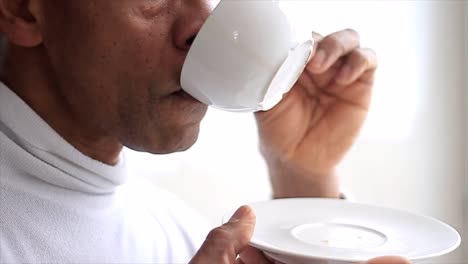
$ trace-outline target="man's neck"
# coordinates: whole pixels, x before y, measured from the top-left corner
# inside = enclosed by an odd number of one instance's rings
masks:
[[[66,100],[62,94],[57,83],[54,79],[54,72],[42,46],[27,49],[13,46],[11,46],[6,49],[1,67],[0,78],[4,83],[24,101],[46,122],[69,143],[82,153],[94,159],[110,165],[115,165],[118,161],[119,155],[122,149],[122,145],[114,138],[108,136],[87,124],[83,122],[83,118],[77,117],[69,106]]]

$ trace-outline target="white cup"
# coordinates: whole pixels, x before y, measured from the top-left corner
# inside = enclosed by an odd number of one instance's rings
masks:
[[[195,39],[189,51],[182,70],[181,81],[182,89],[201,102],[219,109],[236,112],[246,112],[265,111],[270,109],[280,102],[284,94],[288,92],[300,76],[311,56],[313,47],[313,40],[307,40],[301,43],[297,39],[294,28],[280,7],[278,0],[222,0],[208,18]]]

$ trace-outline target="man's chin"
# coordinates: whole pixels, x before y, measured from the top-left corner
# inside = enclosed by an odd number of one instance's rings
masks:
[[[160,136],[143,143],[138,146],[132,145],[126,147],[136,151],[149,153],[154,154],[169,154],[173,153],[182,152],[188,150],[197,142],[199,134],[199,125],[195,125],[191,127],[183,130],[185,131],[174,132],[164,136]]]

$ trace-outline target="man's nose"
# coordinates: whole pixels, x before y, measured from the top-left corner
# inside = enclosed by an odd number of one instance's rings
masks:
[[[174,41],[177,48],[184,51],[188,51],[190,48],[195,38],[202,26],[205,21],[211,13],[213,8],[210,0],[189,0],[191,1],[182,0],[181,3],[182,6],[180,10],[177,21],[175,25],[175,32],[176,32]]]

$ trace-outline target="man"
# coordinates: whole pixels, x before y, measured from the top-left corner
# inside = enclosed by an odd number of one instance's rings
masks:
[[[121,153],[123,145],[141,151],[163,154],[186,150],[197,140],[200,122],[208,108],[181,91],[179,80],[183,61],[196,34],[212,9],[208,0],[84,0],[74,1],[52,0],[0,0],[0,25],[2,34],[8,41],[1,69],[0,112],[0,262],[147,263],[184,263],[193,258],[190,263],[271,263],[261,253],[247,246],[255,225],[255,216],[249,207],[241,207],[228,224],[211,231],[197,254],[200,222],[184,205],[168,194],[127,178]],[[275,198],[306,196],[339,197],[339,183],[334,169],[355,140],[367,114],[377,59],[372,51],[360,48],[358,34],[351,30],[345,30],[323,38],[315,34],[318,43],[314,57],[293,89],[276,108],[270,111],[256,114],[261,142],[261,151],[268,162]],[[388,257],[370,261],[369,263],[406,263],[404,259]]]

